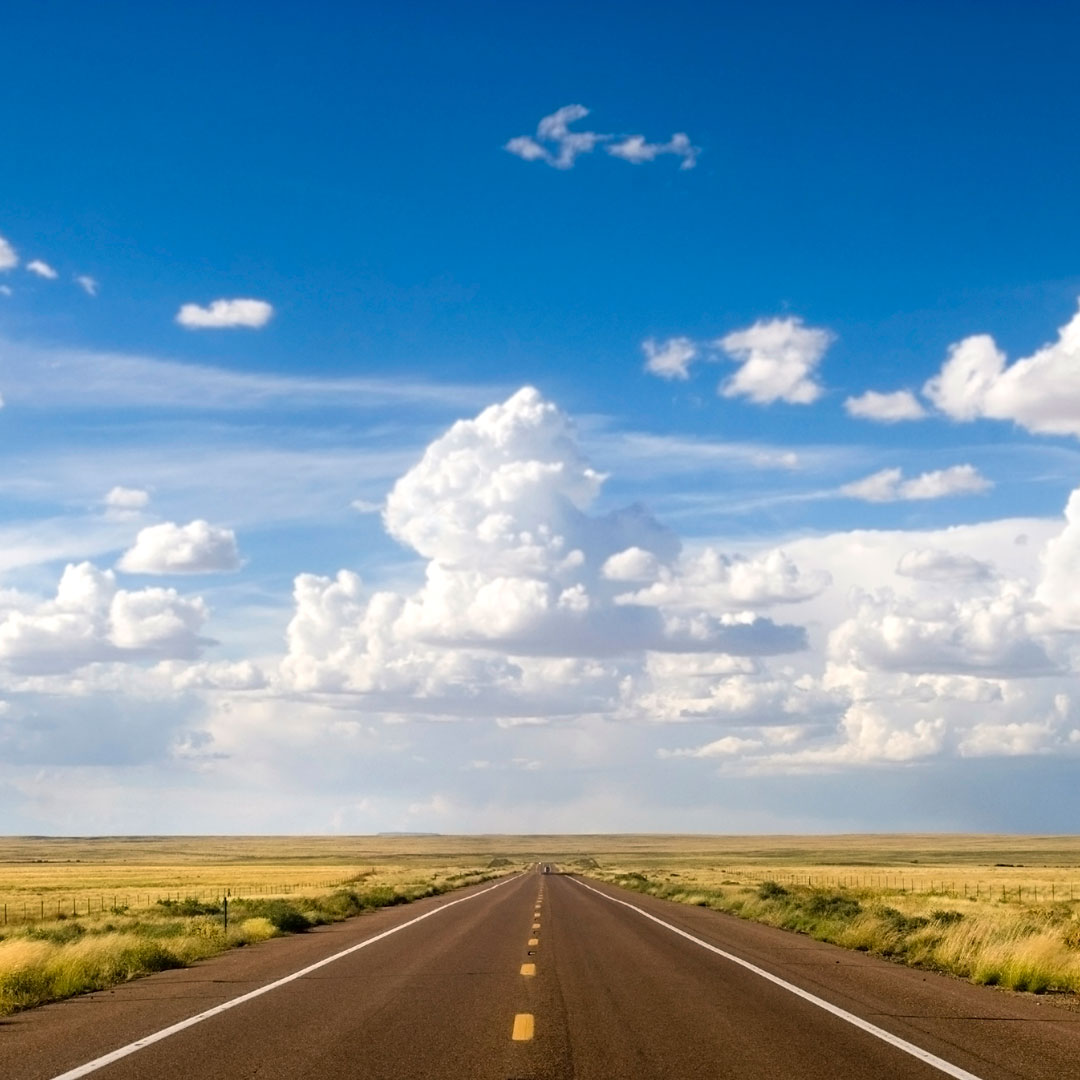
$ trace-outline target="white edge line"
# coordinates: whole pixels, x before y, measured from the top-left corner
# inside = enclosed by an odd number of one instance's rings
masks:
[[[613,903],[619,904],[632,910],[678,935],[771,982],[885,1042],[957,1080],[981,1080],[977,1076],[849,1012],[741,958],[707,942],[657,917],[640,907],[607,894],[572,877],[571,881]]]
[[[292,973],[137,1040],[75,1068],[55,1076],[51,1080],[77,1080],[142,1049],[206,1020],[307,975],[312,972],[457,905],[473,899],[517,879],[521,875],[514,875],[479,891],[441,905],[425,913]]]

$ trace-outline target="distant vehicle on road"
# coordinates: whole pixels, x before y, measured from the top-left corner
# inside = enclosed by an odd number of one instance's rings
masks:
[[[542,873],[547,874],[551,872],[550,864],[544,864]]]

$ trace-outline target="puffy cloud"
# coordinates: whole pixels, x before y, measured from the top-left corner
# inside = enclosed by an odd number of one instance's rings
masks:
[[[904,481],[901,468],[893,468],[882,470],[863,479],[843,486],[839,491],[846,496],[871,502],[885,502],[930,500],[956,495],[984,493],[993,486],[992,482],[983,477],[974,466],[966,464],[927,472]]]
[[[162,666],[167,670],[176,670],[171,682],[177,689],[240,691],[262,690],[270,685],[268,678],[258,665],[248,660],[238,661],[214,661],[180,665],[168,664]]]
[[[695,657],[652,654],[641,672],[625,680],[623,687],[623,711],[627,717],[665,723],[708,722],[722,725],[725,731],[737,731],[756,739],[771,738],[765,731],[783,727],[788,740],[796,727],[816,725],[843,710],[847,697],[824,688],[815,677],[791,672],[771,673],[760,660],[727,656]]]
[[[30,673],[70,672],[91,663],[149,658],[195,658],[207,641],[199,635],[209,612],[201,598],[183,598],[175,590],[157,588],[133,591],[118,589],[112,571],[102,571],[87,563],[67,565],[60,580],[54,600],[41,601],[19,596],[0,596],[0,665],[17,672]]]
[[[265,326],[274,313],[274,307],[261,299],[236,299],[219,299],[204,307],[191,303],[182,305],[176,317],[177,324],[190,329],[247,327],[255,330]]]
[[[680,170],[692,169],[700,152],[690,141],[686,133],[675,133],[667,143],[650,143],[641,134],[618,137],[591,131],[571,130],[570,126],[588,116],[590,111],[579,103],[562,107],[539,121],[535,136],[519,136],[508,141],[503,148],[526,161],[540,161],[559,169],[570,169],[578,156],[592,152],[598,145],[605,144],[609,154],[634,164],[649,162],[662,155],[673,155],[681,158]]]
[[[662,378],[686,380],[689,376],[689,365],[699,356],[699,347],[688,337],[672,337],[662,343],[650,338],[643,342],[642,348],[646,356],[645,370]]]
[[[923,548],[907,551],[898,562],[895,570],[899,575],[925,581],[949,583],[984,581],[994,577],[992,566],[967,554],[936,549]]]
[[[1007,366],[1007,358],[989,335],[972,336],[952,346],[940,372],[925,384],[924,393],[938,409],[955,420],[969,421],[982,417],[1012,421],[1032,432],[1080,436],[1080,315],[1080,311],[1059,332],[1058,340]]]
[[[842,739],[837,746],[824,750],[810,750],[793,756],[796,762],[801,758],[808,763],[848,763],[909,762],[938,755],[944,749],[948,726],[942,717],[922,718],[904,723],[884,714],[870,702],[854,702],[845,712],[840,727]]]
[[[48,280],[54,280],[58,278],[58,273],[54,268],[45,262],[39,259],[34,259],[26,264],[26,269],[30,272],[38,276]]]
[[[855,615],[837,626],[829,636],[828,654],[836,663],[864,669],[914,673],[975,674],[1010,676],[1041,675],[1059,670],[1035,632],[1034,611],[1029,588],[1020,582],[1005,581],[989,593],[958,598],[945,595],[927,599],[898,596],[888,589],[858,597]]]
[[[633,582],[653,580],[658,574],[661,565],[653,553],[635,546],[612,555],[604,562],[601,571],[603,577],[610,581]]]
[[[887,393],[882,393],[870,390],[856,397],[848,397],[844,403],[845,411],[853,417],[888,423],[923,419],[927,415],[926,411],[911,391],[903,390]]]
[[[654,575],[657,580],[638,592],[617,597],[616,602],[677,608],[700,607],[709,610],[764,606],[805,601],[820,593],[830,582],[830,574],[822,571],[803,572],[782,550],[774,550],[752,557],[725,555],[710,547],[697,554],[685,556],[672,565],[659,567]]]
[[[383,515],[388,533],[427,559],[423,584],[411,594],[367,591],[349,570],[330,578],[301,575],[296,581],[296,611],[289,630],[284,676],[291,687],[379,695],[384,702],[411,696],[414,710],[482,709],[508,719],[551,709],[554,696],[575,712],[612,709],[619,668],[640,663],[646,652],[763,656],[802,650],[806,644],[804,630],[746,612],[749,602],[764,599],[762,582],[735,584],[745,576],[742,566],[726,565],[727,603],[716,594],[695,605],[688,592],[675,603],[652,597],[640,603],[625,594],[625,584],[679,565],[679,540],[638,506],[593,517],[588,511],[604,479],[582,456],[569,418],[530,387],[452,426],[393,487]],[[532,678],[543,663],[580,664],[565,671],[560,686]]]
[[[1036,592],[1036,599],[1046,607],[1052,625],[1073,630],[1080,630],[1080,525],[1080,488],[1071,494],[1065,510],[1065,525],[1062,531],[1046,545],[1043,557],[1043,575]]]
[[[76,283],[88,296],[97,297],[99,289],[99,284],[97,280],[91,276],[87,275],[77,275],[74,279]]]
[[[8,271],[18,266],[19,260],[18,256],[13,246],[4,237],[0,236],[0,271]]]
[[[726,397],[744,396],[758,404],[769,404],[780,400],[794,404],[810,404],[818,399],[824,390],[814,378],[817,367],[835,336],[825,329],[805,327],[800,319],[791,317],[759,321],[749,328],[731,333],[719,339],[716,344],[740,365],[736,372],[721,385],[721,394]]]
[[[200,519],[183,526],[170,522],[146,527],[139,532],[135,543],[122,557],[117,564],[118,568],[129,573],[158,574],[212,573],[236,570],[241,565],[234,532],[230,529],[214,526]]]

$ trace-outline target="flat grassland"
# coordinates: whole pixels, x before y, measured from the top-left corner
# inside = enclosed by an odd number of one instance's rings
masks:
[[[457,845],[449,852],[424,838],[248,837],[125,837],[76,838],[0,837],[0,1016],[167,968],[183,966],[226,950],[487,880],[521,867],[501,854],[497,845]]]
[[[1056,836],[918,835],[674,838],[649,850],[642,845],[569,859],[566,866],[650,895],[712,908],[916,966],[949,973],[977,982],[1031,992],[1080,993],[1080,838]]]
[[[187,964],[230,948],[495,877],[540,860],[667,899],[714,908],[904,962],[1022,991],[1080,993],[1080,837],[1051,836],[916,835],[776,836],[633,835],[403,836],[0,838],[0,1015],[165,968]]]

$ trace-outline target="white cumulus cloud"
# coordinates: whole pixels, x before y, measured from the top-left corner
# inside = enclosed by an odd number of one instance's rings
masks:
[[[779,401],[795,404],[809,404],[817,400],[824,391],[815,378],[816,369],[835,336],[826,329],[806,327],[798,317],[759,320],[749,328],[728,334],[714,343],[740,365],[737,371],[721,385],[721,394],[726,397],[744,396],[758,404],[768,404]]]
[[[74,280],[87,295],[94,297],[98,296],[99,285],[98,281],[90,275],[77,275]]]
[[[957,495],[979,494],[989,490],[993,486],[992,482],[982,476],[974,466],[964,464],[927,472],[905,480],[901,468],[891,468],[879,471],[861,480],[844,485],[840,490],[845,496],[870,502],[882,503],[900,501],[932,500]]]
[[[604,563],[601,571],[604,578],[611,581],[634,582],[653,580],[657,575],[661,565],[653,553],[635,546],[628,548],[609,557]]]
[[[850,397],[845,400],[844,407],[848,414],[853,417],[887,423],[924,419],[928,413],[911,391],[903,390],[887,393],[882,393],[870,390],[856,397]]]
[[[226,572],[238,569],[241,563],[234,532],[230,529],[214,526],[203,520],[195,520],[186,525],[168,522],[146,527],[139,532],[135,543],[122,557],[117,564],[118,568],[129,573],[152,574],[182,574]]]
[[[209,612],[201,598],[184,598],[172,589],[155,588],[131,591],[118,588],[112,571],[101,571],[90,563],[68,564],[59,582],[55,598],[46,601],[0,593],[0,665],[20,673],[43,674],[73,671],[90,663],[172,658],[189,659],[195,658],[207,642],[199,634]]]
[[[1080,436],[1080,315],[1080,311],[1059,332],[1058,340],[1009,365],[1006,356],[989,335],[972,336],[952,346],[940,372],[926,383],[923,392],[938,409],[954,420],[963,421],[985,418],[1011,421],[1035,433]]]
[[[177,324],[190,329],[219,328],[236,328],[240,327],[256,329],[265,326],[274,313],[273,305],[263,300],[239,298],[215,300],[205,307],[192,303],[182,305],[176,317]]]
[[[370,590],[349,570],[330,578],[302,575],[296,581],[296,613],[289,629],[289,653],[282,671],[291,686],[381,695],[422,694],[427,710],[461,710],[465,700],[510,724],[560,708],[588,709],[597,693],[612,701],[619,668],[649,651],[695,654],[713,652],[758,656],[802,650],[805,632],[747,612],[746,598],[729,585],[726,604],[716,595],[697,605],[686,595],[675,605],[656,597],[640,603],[624,595],[627,583],[678,565],[680,541],[639,506],[595,516],[589,512],[604,479],[582,456],[569,418],[530,387],[451,427],[395,485],[387,498],[383,517],[389,533],[427,560],[423,584],[411,594]],[[551,664],[561,665],[554,683]]]
[[[1061,533],[1047,544],[1043,556],[1043,575],[1035,596],[1050,611],[1053,625],[1080,631],[1080,520],[1080,489],[1071,494],[1065,510],[1065,525]]]

